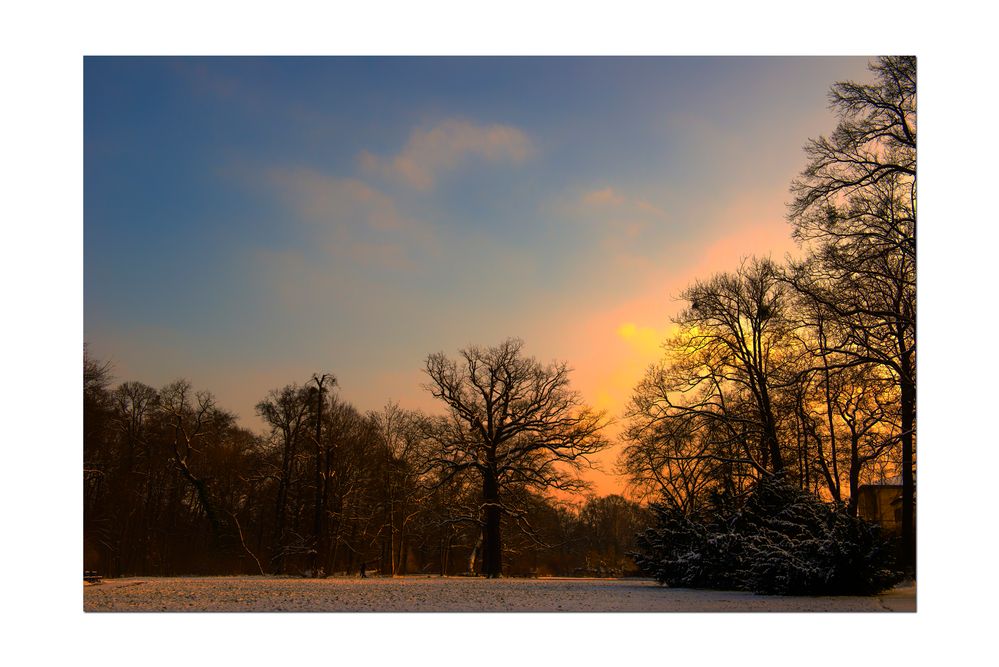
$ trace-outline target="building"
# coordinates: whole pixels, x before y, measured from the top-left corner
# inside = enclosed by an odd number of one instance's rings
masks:
[[[857,511],[859,517],[880,525],[883,534],[900,536],[902,531],[902,485],[890,479],[888,482],[879,484],[867,484],[859,486],[857,493]]]

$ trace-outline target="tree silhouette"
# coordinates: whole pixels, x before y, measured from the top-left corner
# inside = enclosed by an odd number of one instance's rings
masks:
[[[583,405],[577,393],[569,389],[569,370],[565,362],[545,365],[522,355],[523,342],[510,338],[494,348],[470,347],[460,351],[457,361],[438,353],[428,356],[425,369],[431,381],[427,386],[433,396],[448,405],[449,415],[438,422],[435,438],[438,449],[430,463],[439,468],[445,481],[460,475],[472,475],[481,485],[479,514],[482,542],[482,573],[491,578],[502,574],[501,517],[521,514],[508,491],[518,486],[546,490],[579,491],[586,486],[574,473],[591,462],[588,457],[609,445],[600,432],[607,423],[603,415]]]
[[[876,77],[874,84],[840,82],[831,87],[830,102],[840,119],[832,135],[812,140],[804,148],[810,162],[791,186],[794,197],[789,213],[795,237],[810,250],[810,257],[794,267],[794,286],[824,310],[836,333],[826,339],[825,354],[834,355],[839,365],[878,366],[891,375],[899,390],[898,409],[902,455],[902,537],[905,566],[915,568],[915,521],[916,325],[916,59],[904,57],[881,57],[869,67]]]
[[[737,490],[754,477],[782,471],[786,468],[781,406],[787,378],[792,375],[798,353],[790,333],[792,324],[787,317],[787,287],[780,279],[779,269],[768,259],[747,261],[736,272],[718,274],[706,281],[697,281],[681,294],[689,305],[674,320],[680,331],[666,344],[666,360],[650,369],[636,388],[628,411],[629,427],[624,435],[628,443],[621,461],[627,471],[656,487],[675,505],[692,509],[709,490]]]

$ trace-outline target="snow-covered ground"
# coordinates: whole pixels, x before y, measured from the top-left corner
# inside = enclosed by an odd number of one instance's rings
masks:
[[[622,579],[506,579],[492,580],[456,577],[352,578],[306,579],[270,577],[145,577],[105,580],[103,584],[84,586],[84,611],[200,611],[423,612],[498,611],[533,612],[567,611],[576,612],[810,612],[814,611],[847,612],[911,611],[916,609],[915,585],[901,587],[877,597],[771,597],[744,593],[665,588],[650,580]]]

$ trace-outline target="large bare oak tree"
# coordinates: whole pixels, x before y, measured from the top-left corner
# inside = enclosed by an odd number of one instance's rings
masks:
[[[426,359],[425,370],[430,379],[427,388],[449,407],[448,417],[440,421],[434,435],[439,450],[431,457],[432,464],[442,470],[445,481],[460,475],[471,475],[481,483],[480,521],[482,540],[482,574],[490,578],[502,575],[502,517],[519,514],[506,490],[516,488],[575,491],[586,487],[576,473],[592,461],[588,457],[609,445],[601,430],[608,424],[603,414],[583,405],[578,393],[569,388],[569,368],[563,361],[544,365],[522,354],[523,342],[510,338],[494,348],[469,347],[461,351],[457,360],[437,352]]]

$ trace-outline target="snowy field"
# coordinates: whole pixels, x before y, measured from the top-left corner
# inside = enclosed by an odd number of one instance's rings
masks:
[[[621,579],[507,579],[491,580],[459,577],[349,578],[310,579],[267,577],[147,577],[115,579],[84,587],[84,611],[108,611],[319,612],[673,612],[914,612],[916,608],[915,586],[901,587],[878,597],[770,597],[745,593],[663,588],[651,580]]]

